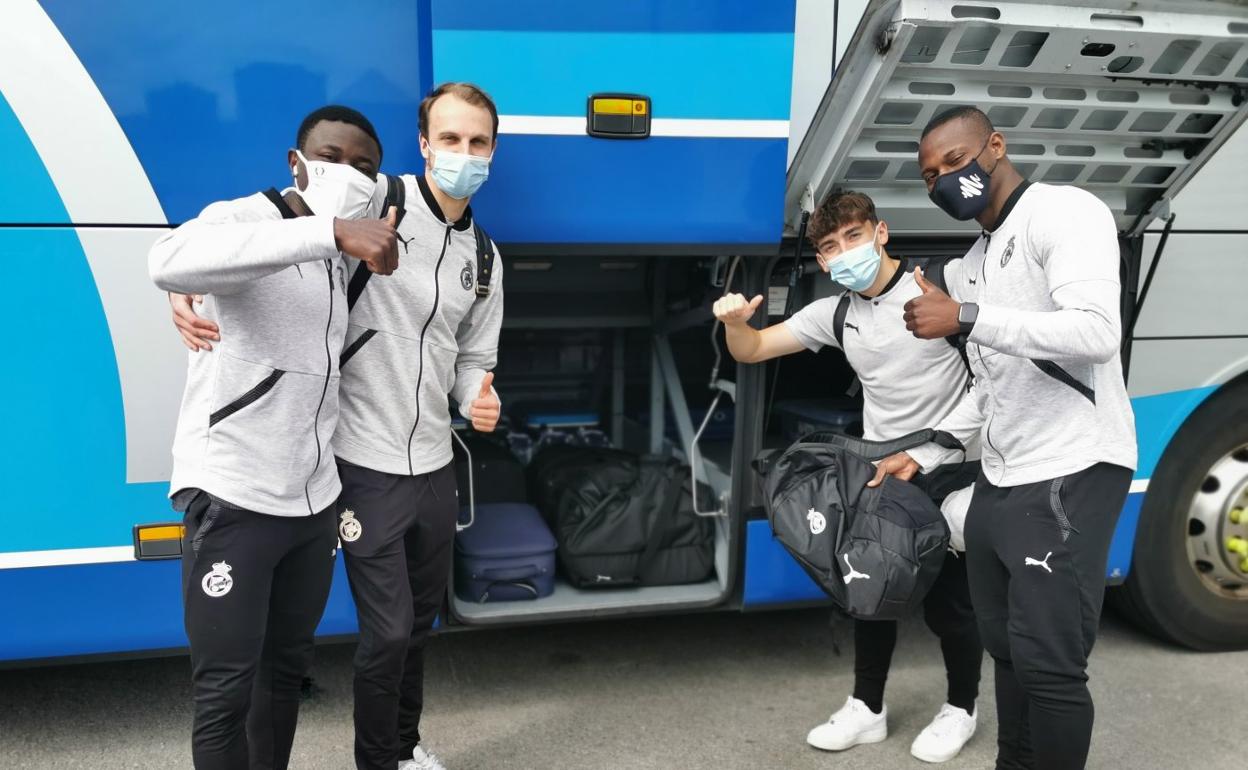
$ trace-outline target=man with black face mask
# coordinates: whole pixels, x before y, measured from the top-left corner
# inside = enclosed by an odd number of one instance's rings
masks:
[[[976,386],[938,427],[964,440],[982,434],[982,466],[965,525],[970,588],[984,646],[994,658],[999,729],[997,768],[1082,768],[1087,760],[1094,715],[1086,674],[1087,659],[1095,640],[1104,590],[1108,549],[1136,464],[1134,425],[1120,362],[1119,255],[1115,224],[1107,205],[1080,188],[1028,183],[1008,161],[1005,140],[980,110],[964,106],[937,116],[924,130],[919,147],[920,169],[934,203],[958,220],[976,219],[984,231],[965,257],[956,292],[962,304],[922,280],[923,293],[904,306],[906,326],[920,339],[965,333]],[[906,452],[881,461],[878,473],[910,478],[920,467]]]
[[[330,440],[338,421],[338,361],[347,327],[345,252],[376,273],[390,275],[398,264],[395,212],[382,222],[376,177],[382,149],[371,123],[357,111],[331,105],[306,117],[286,158],[295,187],[212,204],[197,217],[163,236],[151,249],[148,268],[156,285],[167,291],[208,296],[203,305],[204,318],[226,333],[213,355],[192,355],[174,443],[170,496],[185,522],[182,555],[184,615],[191,653],[194,712],[192,751],[197,770],[286,768],[295,732],[301,682],[312,660],[314,633],[328,598],[336,550],[335,506],[341,487]]]

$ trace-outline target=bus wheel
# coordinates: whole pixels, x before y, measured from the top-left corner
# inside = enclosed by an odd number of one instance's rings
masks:
[[[1189,418],[1167,449],[1154,474],[1144,500],[1134,547],[1132,569],[1124,586],[1111,592],[1119,609],[1142,626],[1161,637],[1197,650],[1248,649],[1248,382],[1240,382],[1215,394]]]

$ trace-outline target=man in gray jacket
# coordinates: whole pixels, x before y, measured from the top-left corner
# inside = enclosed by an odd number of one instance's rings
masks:
[[[214,356],[192,356],[173,449],[174,461],[170,495],[185,524],[182,557],[185,623],[191,651],[194,710],[192,749],[196,769],[286,768],[294,736],[301,680],[311,663],[314,633],[329,594],[335,551],[334,505],[341,489],[329,444],[338,420],[338,359],[346,330],[346,272],[340,252],[350,253],[373,272],[392,273],[399,258],[393,222],[355,220],[378,211],[375,176],[382,149],[371,124],[358,111],[327,106],[306,117],[287,158],[297,186],[210,205],[196,218],[161,237],[150,250],[149,267],[153,282],[166,291],[209,295],[203,314],[227,334]]]
[[[496,249],[474,218],[468,200],[486,179],[497,136],[497,111],[487,95],[470,84],[451,83],[436,87],[420,106],[420,146],[427,163],[424,174],[401,176],[407,206],[397,232],[404,245],[404,267],[388,281],[369,280],[359,267],[352,273],[350,322],[342,362],[342,419],[334,439],[343,489],[339,511],[339,530],[360,627],[354,680],[355,758],[360,770],[438,770],[442,764],[422,746],[419,727],[423,704],[424,647],[446,591],[459,506],[453,462],[448,396],[478,431],[494,431],[501,406],[492,384],[503,311],[502,272]]]
[[[406,207],[397,227],[404,267],[385,281],[369,280],[369,274],[349,259],[347,342],[340,356],[342,415],[333,441],[343,487],[338,513],[338,529],[359,621],[360,639],[355,658],[355,755],[358,768],[438,770],[443,765],[421,745],[419,726],[423,703],[423,650],[446,590],[459,505],[453,468],[448,397],[477,431],[493,432],[502,408],[492,384],[503,311],[502,271],[496,247],[474,219],[468,200],[486,179],[497,136],[497,109],[486,94],[471,84],[449,83],[435,88],[420,106],[420,146],[427,163],[424,174],[398,177]],[[174,320],[189,348],[209,350],[220,337],[215,326],[194,314],[190,297],[173,296]]]
[[[1115,223],[1105,203],[1079,188],[1027,182],[1008,161],[1005,140],[982,111],[964,106],[937,116],[922,132],[919,164],[933,202],[957,220],[975,219],[984,230],[966,255],[956,292],[961,304],[927,282],[903,311],[907,326],[921,339],[964,333],[976,383],[972,391],[938,427],[963,440],[982,434],[982,467],[967,517],[965,534],[971,592],[985,647],[995,660],[998,719],[998,768],[1082,768],[1089,750],[1094,710],[1087,684],[1086,662],[1095,640],[1104,590],[1108,548],[1137,462],[1134,423],[1119,356],[1121,338],[1119,254]],[[889,472],[908,479],[919,465],[905,453],[883,460],[877,480]]]

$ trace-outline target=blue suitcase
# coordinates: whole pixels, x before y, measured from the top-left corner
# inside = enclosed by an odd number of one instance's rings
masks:
[[[455,593],[462,600],[476,602],[511,601],[549,596],[554,590],[556,540],[537,509],[527,504],[509,503],[477,504],[473,525],[455,535]],[[469,515],[465,509],[460,521],[466,521]]]

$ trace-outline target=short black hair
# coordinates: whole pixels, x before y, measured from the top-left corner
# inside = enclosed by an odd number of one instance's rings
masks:
[[[968,105],[962,105],[947,110],[933,117],[927,124],[921,134],[921,140],[927,136],[930,132],[939,127],[955,120],[964,119],[971,122],[988,134],[994,133],[995,129],[989,117],[981,110],[976,107]]]
[[[325,121],[346,123],[358,127],[378,145],[379,159],[383,155],[382,144],[372,123],[360,112],[352,108],[340,105],[326,105],[315,110],[305,117],[298,130],[296,140],[296,146],[300,151],[304,151],[307,138],[313,128],[321,122]]]

